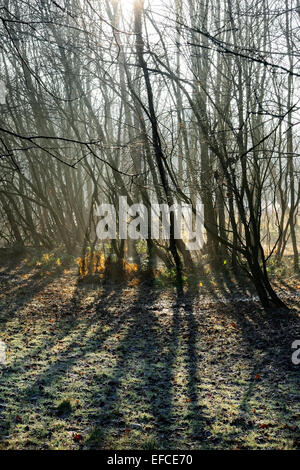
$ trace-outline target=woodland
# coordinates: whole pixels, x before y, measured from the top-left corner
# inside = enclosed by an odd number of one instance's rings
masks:
[[[300,0],[33,0],[0,0],[0,450],[176,449],[300,450],[300,267],[299,263],[300,141]],[[197,206],[201,202],[202,245],[191,251],[187,232],[175,236],[176,214],[171,209],[168,217],[169,237],[153,237],[151,205],[190,207],[192,227],[197,230]],[[117,215],[113,237],[99,238],[100,205],[114,207]],[[118,202],[125,197],[129,206],[148,208],[144,228],[138,211],[124,215]],[[121,216],[137,226],[136,238],[122,237]]]

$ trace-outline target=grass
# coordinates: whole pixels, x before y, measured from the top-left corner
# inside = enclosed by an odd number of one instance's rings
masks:
[[[7,345],[7,363],[0,376],[0,449],[272,449],[300,449],[300,388],[299,369],[291,363],[291,342],[299,337],[299,280],[292,278],[287,282],[277,280],[277,288],[292,308],[290,316],[280,317],[266,315],[243,287],[229,279],[203,277],[196,289],[187,292],[184,299],[177,299],[174,288],[154,289],[140,285],[125,284],[121,286],[77,283],[76,269],[61,269],[53,275],[36,276],[40,268],[23,265],[2,269],[0,299],[0,337]]]
[[[69,415],[72,411],[72,407],[71,402],[69,399],[64,399],[58,404],[57,409],[57,415],[60,417]]]

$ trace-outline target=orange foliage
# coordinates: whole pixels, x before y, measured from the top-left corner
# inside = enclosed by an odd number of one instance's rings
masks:
[[[105,269],[105,259],[104,254],[100,251],[94,251],[96,252],[88,253],[86,256],[78,258],[76,261],[79,266],[80,270],[80,275],[84,277],[85,276],[94,274],[99,273],[103,273]]]
[[[135,273],[138,272],[139,268],[139,266],[137,264],[133,263],[128,263],[126,260],[122,259],[123,268],[126,273],[129,274]]]
[[[80,276],[85,277],[85,276],[94,275],[99,273],[99,277],[102,279],[105,273],[107,274],[111,269],[115,265],[121,266],[125,276],[130,276],[130,277],[139,271],[139,266],[134,263],[129,263],[124,259],[121,260],[121,263],[113,262],[110,257],[105,258],[103,252],[99,251],[95,251],[77,259],[76,262],[78,264],[80,272]]]

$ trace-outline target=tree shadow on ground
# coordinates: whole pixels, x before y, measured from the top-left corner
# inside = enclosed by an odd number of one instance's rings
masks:
[[[290,313],[275,314],[266,314],[258,303],[253,301],[228,304],[220,303],[217,309],[224,314],[231,324],[232,328],[232,335],[236,338],[232,343],[232,349],[227,356],[227,374],[229,368],[233,377],[232,383],[240,381],[242,393],[235,407],[231,424],[231,428],[227,435],[223,432],[222,441],[234,442],[238,435],[245,436],[242,443],[240,438],[238,448],[248,448],[246,436],[252,435],[252,446],[264,445],[266,449],[271,441],[278,442],[278,448],[284,448],[284,442],[288,440],[293,441],[292,446],[298,449],[300,436],[299,427],[299,415],[297,409],[297,403],[300,397],[300,383],[297,368],[292,363],[292,351],[291,346],[294,340],[300,336],[299,311],[291,309]],[[248,366],[243,370],[234,366],[237,357],[241,366]],[[282,439],[283,433],[287,438]]]
[[[123,429],[125,440],[130,441],[132,431],[139,429],[143,431],[145,437],[144,442],[135,443],[138,447],[147,448],[153,446],[159,448],[178,448],[181,432],[181,426],[189,427],[189,432],[199,433],[200,416],[197,406],[196,373],[196,366],[194,346],[194,338],[195,332],[189,305],[181,303],[183,299],[172,299],[169,308],[162,302],[158,291],[153,290],[150,295],[141,288],[133,306],[130,310],[130,315],[127,332],[121,340],[117,349],[118,358],[116,362],[112,376],[105,389],[105,403],[109,403],[100,413],[96,423],[97,427],[104,426],[105,430],[100,446],[107,446],[108,437],[113,438],[112,431],[115,427],[115,414],[118,401],[122,403],[118,418],[123,424]],[[179,416],[178,407],[174,407],[174,402],[177,398],[176,389],[185,385],[177,382],[176,372],[179,347],[185,347],[184,364],[187,376],[186,393],[183,397],[183,402],[188,403],[188,416]],[[184,344],[180,344],[184,327],[185,339]],[[151,440],[147,439],[147,435],[151,435]]]
[[[296,395],[298,385],[290,360],[290,341],[300,334],[298,313],[292,311],[289,317],[275,317],[264,314],[259,305],[249,298],[246,302],[216,295],[213,301],[214,290],[234,292],[235,283],[230,279],[211,284],[207,302],[202,286],[190,286],[182,297],[171,291],[163,291],[141,284],[133,288],[125,283],[121,286],[105,284],[101,288],[77,282],[72,295],[48,326],[50,331],[45,331],[45,322],[41,320],[41,331],[37,341],[17,352],[12,366],[5,370],[0,378],[5,404],[0,421],[0,441],[22,436],[21,448],[112,448],[166,449],[251,447],[248,436],[262,424],[268,424],[260,430],[255,445],[265,444],[267,429],[274,433],[273,448],[279,435],[285,434],[290,439],[290,429],[280,429],[289,405],[289,419],[293,420],[294,404],[289,401],[290,388]],[[70,400],[70,412],[64,416],[58,415],[58,404],[64,399]],[[257,413],[253,413],[253,403],[266,402],[270,409],[268,416],[270,423],[264,423],[264,409],[256,404]],[[74,443],[72,436],[76,431],[83,434],[82,440]],[[283,385],[285,390],[279,390],[278,385]],[[28,285],[35,289],[28,278]],[[298,439],[296,432],[291,439]]]
[[[109,332],[104,332],[102,328],[107,321],[107,308],[116,301],[116,296],[121,294],[120,290],[112,296],[107,296],[103,293],[104,299],[101,303],[101,311],[97,310],[95,314],[90,315],[86,314],[92,304],[80,308],[80,301],[83,296],[83,291],[88,291],[88,287],[77,284],[73,296],[65,307],[63,315],[57,317],[54,323],[49,324],[49,331],[44,331],[45,335],[41,337],[36,347],[32,346],[26,350],[14,361],[13,367],[8,367],[1,376],[2,381],[7,378],[10,384],[14,384],[14,393],[16,393],[23,412],[27,407],[39,410],[41,406],[46,408],[46,412],[51,415],[55,415],[55,403],[59,395],[58,390],[63,386],[63,382],[71,371],[74,364],[82,359],[97,346],[101,346],[109,334],[113,334],[115,327],[118,331],[118,326],[126,316],[125,309],[122,315],[115,318],[110,317],[110,324],[111,328]],[[5,421],[1,421],[0,436],[3,437],[11,432],[16,423],[9,419]],[[51,353],[54,347],[66,340],[63,357],[56,353]],[[85,340],[83,340],[97,319],[95,331]],[[52,314],[50,322],[54,320]]]
[[[12,261],[14,262],[9,263],[1,270],[0,277],[0,289],[5,290],[6,294],[9,294],[9,302],[2,306],[0,313],[0,321],[2,328],[6,323],[6,322],[11,320],[16,313],[32,301],[32,299],[45,289],[45,287],[53,282],[53,279],[57,278],[60,275],[50,276],[45,276],[38,279],[37,277],[31,274],[29,277],[24,271],[24,266],[17,260]],[[17,300],[15,304],[13,300]]]

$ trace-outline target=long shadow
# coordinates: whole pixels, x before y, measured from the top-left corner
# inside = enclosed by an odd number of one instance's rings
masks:
[[[6,323],[13,318],[14,314],[23,308],[27,304],[48,285],[54,281],[52,280],[60,275],[54,276],[49,276],[38,279],[32,275],[30,279],[24,278],[24,274],[21,269],[20,271],[15,272],[13,276],[4,277],[0,276],[0,288],[5,290],[8,299],[17,298],[18,302],[12,304],[12,306],[8,306],[8,302],[6,301],[3,309],[0,313],[0,322],[1,326],[5,326]]]
[[[178,339],[178,318],[176,314],[173,318],[168,331],[162,332],[155,304],[158,300],[158,293],[153,291],[150,298],[148,292],[141,288],[134,304],[131,308],[127,319],[128,327],[126,334],[120,341],[116,352],[117,360],[111,378],[104,390],[105,401],[107,405],[99,414],[95,426],[105,426],[105,435],[99,446],[105,446],[110,432],[115,425],[115,416],[118,403],[123,403],[124,408],[132,409],[132,401],[139,408],[126,414],[119,410],[119,421],[123,426],[123,432],[126,427],[134,426],[145,427],[150,426],[156,437],[158,446],[170,447],[172,439],[172,427],[174,420],[172,409],[173,364],[176,356],[176,346]],[[122,427],[118,432],[122,432]]]
[[[215,306],[221,315],[225,312],[228,325],[232,324],[235,330],[240,331],[240,349],[238,353],[240,359],[244,357],[249,364],[247,375],[246,385],[242,386],[243,391],[237,416],[232,420],[232,427],[236,426],[239,432],[245,435],[261,425],[263,430],[265,426],[262,415],[256,415],[251,404],[254,398],[257,398],[257,387],[261,386],[262,399],[266,399],[266,405],[273,409],[279,423],[285,423],[286,427],[285,433],[290,440],[291,436],[287,422],[292,413],[287,413],[286,403],[287,399],[278,388],[280,381],[286,385],[286,389],[290,388],[294,390],[296,399],[299,399],[300,384],[294,367],[291,362],[291,343],[300,336],[299,314],[294,309],[286,316],[266,315],[257,301],[254,289],[245,279],[225,268],[223,274],[215,276],[217,287],[216,294],[218,290],[222,292],[222,300],[219,295],[215,296]],[[299,307],[299,300],[289,285],[280,280],[295,296],[292,300],[288,298],[289,307]],[[226,446],[226,441],[234,443],[234,433],[230,433],[220,436]],[[232,350],[233,360],[229,356],[227,360],[229,368],[234,362],[237,352]],[[290,400],[290,408],[295,408],[297,403]],[[299,436],[296,432],[295,442],[300,442]],[[196,331],[195,325],[191,324],[191,332]],[[210,295],[214,290],[211,283],[210,289]],[[217,445],[218,438],[214,441]],[[223,332],[228,335],[228,331]]]
[[[244,302],[240,309],[237,304],[227,308],[226,315],[234,324],[240,335],[240,358],[244,357],[249,363],[248,376],[240,401],[238,413],[232,424],[238,427],[242,434],[246,434],[252,429],[272,429],[281,424],[280,434],[286,434],[286,439],[297,438],[299,447],[299,432],[294,435],[290,433],[288,423],[293,413],[287,412],[288,392],[290,388],[295,390],[296,401],[299,395],[300,389],[299,377],[292,363],[291,356],[292,352],[291,347],[293,340],[300,337],[299,314],[291,309],[290,314],[272,315],[264,313],[255,302],[249,302],[246,306]],[[254,398],[260,407],[272,409],[274,418],[271,423],[266,423],[262,411],[258,416],[251,403]],[[293,404],[290,400],[290,406],[297,406],[297,401]],[[280,388],[280,384],[285,388],[285,393]],[[267,443],[269,436],[264,436]],[[263,433],[261,439],[264,439]]]
[[[222,267],[222,272],[218,271],[216,274],[216,283],[218,287],[223,293],[223,298],[230,301],[230,300],[243,299],[249,301],[256,296],[255,290],[253,286],[250,282],[248,278],[246,278],[245,274],[237,270],[229,269],[226,265]]]
[[[293,308],[298,307],[300,303],[300,292],[299,288],[300,284],[300,277],[298,287],[294,287],[287,283],[286,280],[281,277],[277,277],[274,283],[274,284],[281,296],[282,288],[283,286],[283,297],[287,296],[288,300],[289,306]]]
[[[12,384],[17,383],[22,372],[22,382],[26,384],[18,388],[18,398],[24,410],[28,406],[38,408],[45,403],[50,414],[55,412],[54,404],[56,397],[49,395],[48,388],[54,385],[58,389],[68,373],[72,370],[73,365],[102,344],[106,338],[118,331],[120,326],[126,317],[126,308],[121,315],[109,316],[111,330],[103,332],[102,326],[107,323],[107,310],[120,294],[120,290],[113,296],[110,288],[104,290],[94,314],[86,320],[82,320],[79,302],[82,296],[82,285],[78,284],[73,296],[69,303],[70,310],[75,311],[75,315],[71,315],[66,319],[64,315],[55,322],[55,332],[52,337],[48,335],[36,348],[29,348],[27,357],[21,357],[14,362],[13,367],[3,371],[2,380],[8,380]],[[38,355],[43,354],[43,350],[48,351],[64,339],[71,337],[64,351],[64,357],[46,361],[46,365],[33,377],[27,377],[27,368],[30,368],[31,359]],[[10,420],[1,420],[0,439],[12,431],[15,423]],[[98,325],[86,341],[82,340],[92,326],[96,319]],[[93,305],[84,306],[83,316]]]
[[[147,304],[144,306],[145,292],[141,289],[132,310],[127,334],[120,342],[117,353],[118,357],[113,374],[113,378],[107,385],[105,391],[105,402],[110,404],[98,415],[97,426],[105,426],[106,431],[99,446],[106,446],[110,435],[115,425],[115,415],[117,411],[119,422],[130,431],[132,422],[140,419],[141,423],[133,423],[143,428],[143,418],[140,412],[151,414],[150,423],[151,432],[155,434],[157,446],[161,448],[181,448],[182,427],[185,434],[191,438],[195,445],[205,445],[206,433],[205,428],[207,423],[203,417],[203,408],[199,405],[198,386],[200,380],[197,375],[198,361],[197,351],[198,327],[193,314],[193,301],[198,297],[194,289],[183,296],[175,298],[173,304],[159,312],[160,306],[165,305],[165,301],[159,298],[158,294],[147,295]],[[125,415],[125,410],[116,410],[116,405],[122,401],[123,405],[126,400],[135,402],[137,408],[133,414]],[[177,384],[176,375],[179,367],[184,367],[186,379],[186,393],[182,394],[182,384]],[[179,395],[181,400],[185,396],[184,404],[173,403],[177,399],[176,388],[180,388]],[[128,378],[133,375],[139,381],[138,385],[128,383]],[[182,365],[177,362],[183,347],[184,351]],[[124,395],[124,388],[129,389],[128,396]]]
[[[57,418],[55,402],[56,395],[61,396],[76,368],[93,360],[95,373],[91,378],[87,372],[87,381],[81,382],[90,412],[87,423],[103,430],[97,442],[84,443],[85,448],[108,448],[114,439],[124,438],[124,445],[133,445],[136,430],[144,432],[138,436],[155,436],[157,448],[179,449],[183,432],[191,440],[194,447],[208,447],[206,430],[209,423],[205,417],[205,408],[200,406],[199,386],[201,382],[199,375],[199,350],[201,319],[194,316],[194,304],[199,301],[199,291],[194,287],[189,289],[183,297],[176,297],[172,294],[165,298],[160,291],[140,286],[131,295],[127,295],[127,286],[104,285],[98,297],[82,305],[82,301],[90,291],[95,294],[95,288],[77,283],[73,296],[64,308],[64,313],[56,318],[53,334],[47,334],[37,346],[29,349],[27,355],[15,361],[13,368],[4,372],[0,382],[7,379],[12,384],[16,383],[18,398],[23,402],[19,409],[47,407],[52,418]],[[223,303],[217,299],[215,303],[225,316],[228,322],[234,324],[240,335],[240,354],[246,356],[249,363],[248,380],[241,397],[236,424],[245,433],[245,420],[252,420],[250,402],[255,390],[257,374],[261,374],[265,394],[272,396],[272,402],[281,400],[276,384],[270,380],[264,381],[264,374],[270,365],[275,376],[294,383],[294,372],[290,365],[290,346],[295,335],[300,335],[298,317],[295,311],[287,317],[275,317],[264,315],[254,302],[243,302]],[[26,369],[34,357],[53,350],[60,342],[64,344],[63,354],[52,354],[51,360],[44,361],[35,375]],[[14,430],[15,422],[1,420],[0,440]],[[185,395],[175,379],[179,368],[185,370]],[[234,291],[235,283],[230,279],[221,281],[222,290]],[[94,353],[105,352],[103,362],[96,364],[100,357]],[[283,408],[275,412],[282,419]],[[177,397],[184,398],[184,403],[176,403]],[[137,448],[143,447],[144,442],[135,442]],[[262,356],[257,360],[255,356],[256,350]],[[228,362],[232,358],[228,352]],[[184,439],[184,449],[188,440]]]
[[[208,421],[205,415],[205,409],[201,402],[201,397],[199,397],[199,389],[198,387],[201,382],[199,375],[199,362],[198,346],[201,340],[199,328],[199,324],[201,324],[201,319],[195,317],[196,313],[194,306],[194,302],[199,302],[199,289],[194,286],[188,288],[183,298],[178,297],[177,302],[182,309],[183,318],[187,328],[186,341],[187,345],[185,360],[187,375],[187,418],[190,425],[190,431],[189,433],[195,448],[210,448],[207,439],[207,427]]]

